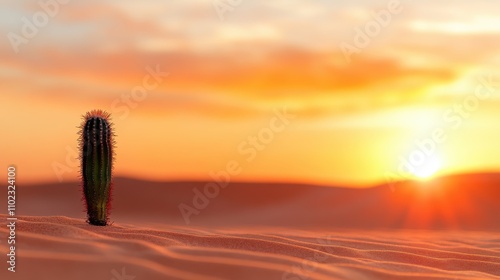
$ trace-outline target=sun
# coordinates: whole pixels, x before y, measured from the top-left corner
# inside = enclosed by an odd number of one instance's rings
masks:
[[[414,176],[421,180],[427,180],[433,178],[438,171],[442,168],[442,161],[437,157],[433,157],[428,159],[427,159],[425,163],[415,169],[413,173]]]

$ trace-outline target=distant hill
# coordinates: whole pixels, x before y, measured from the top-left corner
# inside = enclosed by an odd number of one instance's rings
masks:
[[[198,213],[189,216],[190,226],[216,225],[229,227],[257,225],[266,226],[308,228],[324,228],[339,229],[343,228],[388,229],[441,229],[500,230],[500,174],[492,173],[483,174],[466,174],[443,177],[427,182],[408,181],[398,183],[392,186],[381,185],[365,189],[292,184],[258,183],[232,183],[224,188],[220,188],[217,196],[205,199],[198,197],[200,205],[209,201],[205,209],[198,209],[192,204],[196,189],[203,193],[206,182],[151,182],[125,178],[115,178],[113,209],[111,218],[117,222],[140,221],[147,223],[162,223],[176,225],[185,225],[185,220],[179,209],[179,205],[193,209]],[[81,201],[81,190],[77,182],[60,183],[24,186],[18,188],[18,215],[52,215],[85,218]],[[6,209],[5,199],[0,201],[0,208]],[[217,191],[212,184],[210,191]]]

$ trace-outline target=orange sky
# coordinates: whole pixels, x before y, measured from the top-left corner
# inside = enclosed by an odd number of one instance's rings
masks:
[[[284,181],[328,184],[337,183],[359,185],[383,181],[386,177],[411,178],[439,174],[500,169],[500,150],[496,149],[500,130],[500,72],[498,5],[491,1],[439,1],[397,2],[398,12],[387,12],[392,1],[290,1],[285,4],[266,1],[244,1],[234,7],[226,6],[221,16],[213,5],[224,1],[189,1],[162,4],[152,0],[139,2],[90,1],[59,4],[45,24],[39,24],[33,36],[24,36],[26,21],[31,22],[44,11],[37,3],[19,1],[1,6],[0,27],[4,40],[0,47],[0,116],[3,132],[0,153],[4,166],[12,163],[18,166],[20,176],[26,181],[76,180],[78,173],[76,157],[77,131],[81,115],[92,109],[105,109],[114,116],[117,138],[116,174],[156,180],[210,180],[210,173],[225,170],[228,163],[239,163],[240,171],[230,179],[237,181]],[[356,46],[358,31],[371,26],[378,29],[365,46],[357,45],[358,52],[346,57],[342,45]],[[275,110],[294,115],[276,130]],[[391,17],[383,25],[375,21],[388,13]],[[427,142],[440,132],[442,142]],[[157,68],[160,73],[155,77],[150,74]],[[253,136],[260,142],[252,144]]]

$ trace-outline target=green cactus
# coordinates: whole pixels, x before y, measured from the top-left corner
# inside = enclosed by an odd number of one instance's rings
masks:
[[[109,220],[112,186],[112,176],[115,144],[114,140],[113,127],[110,118],[110,114],[101,110],[94,110],[87,113],[83,116],[83,121],[80,127],[79,138],[80,157],[81,167],[81,180],[83,191],[85,205],[89,224],[99,226],[106,226]]]

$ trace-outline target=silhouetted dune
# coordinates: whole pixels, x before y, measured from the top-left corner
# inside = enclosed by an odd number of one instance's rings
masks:
[[[367,188],[348,188],[293,184],[257,183],[230,183],[226,188],[220,188],[217,197],[199,198],[194,189],[203,193],[207,182],[153,182],[124,178],[115,179],[113,209],[111,219],[117,222],[133,220],[138,221],[182,225],[186,223],[179,207],[182,203],[198,212],[189,216],[190,225],[244,226],[261,225],[306,228],[334,228],[441,229],[500,230],[500,182],[500,174],[489,174],[485,173],[448,176],[426,182],[410,181]],[[22,186],[18,188],[18,212],[23,215],[62,215],[84,219],[85,215],[82,211],[81,192],[78,183],[69,183]],[[192,203],[195,196],[205,208],[199,209]],[[0,208],[6,203],[1,201]]]

